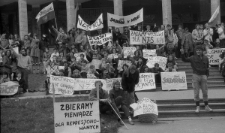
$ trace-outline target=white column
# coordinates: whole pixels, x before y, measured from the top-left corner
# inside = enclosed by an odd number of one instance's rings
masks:
[[[20,38],[23,39],[25,34],[26,36],[28,33],[28,22],[27,7],[27,0],[18,0],[19,17],[19,28]]]
[[[220,8],[220,0],[211,0],[211,15],[213,15],[213,14],[218,7],[219,6]],[[215,24],[221,23],[221,8],[219,12],[219,13],[216,19]]]
[[[162,0],[162,5],[163,19],[163,25],[167,25],[168,24],[172,25],[172,13],[171,4],[171,0]]]
[[[67,31],[68,31],[74,27],[75,27],[77,10],[75,10],[75,0],[66,0],[66,4],[67,14]]]
[[[114,14],[116,15],[123,16],[123,0],[113,0],[114,4]],[[119,28],[121,32],[123,32],[123,28]]]

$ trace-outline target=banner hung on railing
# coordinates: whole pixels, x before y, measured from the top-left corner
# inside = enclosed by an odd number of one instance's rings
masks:
[[[218,49],[208,49],[207,52],[207,56],[209,59],[209,64],[212,65],[219,65],[219,64],[221,60],[220,55],[223,53],[221,52],[225,52],[225,48],[220,48]]]

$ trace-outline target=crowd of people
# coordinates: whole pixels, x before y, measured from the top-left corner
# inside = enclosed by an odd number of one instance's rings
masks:
[[[159,64],[155,64],[155,67],[150,68],[146,65],[147,59],[143,58],[143,49],[156,49],[157,56],[163,56],[168,58],[166,70],[168,72],[173,72],[178,69],[176,61],[176,58],[181,58],[181,54],[180,49],[183,49],[185,57],[189,57],[195,54],[194,50],[197,45],[203,46],[205,53],[207,49],[218,48],[225,48],[225,44],[224,23],[216,25],[216,28],[212,28],[206,23],[204,27],[202,24],[196,24],[196,28],[191,33],[188,28],[184,28],[180,24],[176,32],[171,25],[169,25],[158,27],[155,24],[152,28],[149,24],[144,29],[142,25],[138,25],[130,27],[124,27],[122,34],[119,28],[114,28],[110,27],[108,32],[112,32],[113,36],[112,41],[102,45],[90,45],[88,40],[86,31],[74,28],[70,30],[66,33],[62,28],[56,29],[53,25],[52,28],[57,36],[55,44],[49,44],[48,37],[44,35],[39,39],[37,34],[30,35],[32,34],[25,35],[23,39],[20,39],[18,35],[10,35],[2,34],[0,37],[0,65],[9,68],[10,72],[7,74],[1,72],[1,82],[20,79],[23,84],[23,92],[29,91],[28,82],[28,74],[32,72],[32,67],[43,65],[41,72],[49,77],[50,74],[75,78],[86,78],[90,75],[97,78],[101,79],[122,77],[123,73],[128,70],[129,66],[125,63],[120,71],[117,69],[119,60],[129,60],[136,66],[140,73],[152,72],[158,75],[165,70],[159,67]],[[158,45],[153,44],[133,45],[129,44],[130,35],[129,30],[145,31],[150,32],[164,31],[166,43]],[[129,56],[124,59],[123,47],[136,47],[136,51],[134,52],[134,56]],[[221,56],[223,59],[220,64],[221,73],[224,75],[224,53]],[[100,60],[101,62],[99,66],[92,64],[93,60]],[[160,76],[156,76],[156,83],[160,85]],[[102,30],[98,30],[96,35],[102,35]],[[117,58],[110,57],[110,54],[114,54],[118,55]],[[49,48],[53,46],[55,48],[51,54]],[[77,53],[82,53],[78,56],[73,56]]]

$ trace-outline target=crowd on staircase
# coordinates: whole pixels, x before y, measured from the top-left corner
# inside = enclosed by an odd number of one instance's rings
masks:
[[[46,74],[48,78],[51,74],[61,76],[65,76],[75,78],[86,78],[89,76],[101,79],[122,77],[123,73],[129,70],[129,65],[124,64],[121,69],[117,69],[119,60],[129,60],[138,69],[140,73],[144,73],[149,72],[156,73],[156,83],[160,83],[160,72],[166,71],[167,72],[174,72],[178,70],[176,58],[181,58],[181,54],[180,49],[183,49],[185,58],[195,54],[195,46],[201,46],[206,54],[208,49],[219,48],[225,48],[224,23],[219,24],[212,28],[206,23],[204,27],[202,24],[197,24],[195,29],[191,33],[188,28],[183,28],[181,24],[176,31],[171,25],[152,26],[148,25],[144,28],[140,25],[136,25],[131,27],[124,27],[124,33],[120,32],[119,28],[115,28],[109,27],[109,32],[113,32],[113,40],[103,45],[96,45],[91,47],[88,40],[86,31],[73,28],[66,33],[62,28],[56,29],[54,26],[50,28],[56,32],[56,39],[55,44],[50,44],[47,36],[43,35],[39,39],[37,34],[29,34],[24,36],[21,40],[18,35],[6,34],[0,34],[0,60],[1,68],[4,67],[6,71],[0,71],[1,78],[1,83],[9,81],[9,80],[18,81],[23,89],[22,89],[21,93],[29,91],[28,82],[28,74],[32,72],[32,68],[37,67],[40,69],[40,73]],[[164,31],[166,43],[161,45],[149,44],[131,46],[129,43],[130,30],[151,32]],[[147,59],[143,58],[143,49],[156,49],[157,56],[162,56],[167,58],[167,65],[165,70],[159,67],[159,64],[156,63],[154,67],[150,68],[146,65]],[[134,54],[124,58],[123,47],[136,47]],[[225,53],[221,54],[220,70],[222,75],[225,76],[225,59],[224,57]],[[95,60],[100,60],[100,65],[96,67],[92,62]],[[103,31],[99,29],[94,35],[101,35]],[[55,48],[51,54],[49,48],[53,46]],[[82,53],[75,56],[78,53]]]

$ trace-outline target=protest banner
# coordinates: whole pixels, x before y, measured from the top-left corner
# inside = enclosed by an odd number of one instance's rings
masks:
[[[219,63],[221,59],[219,56],[221,56],[219,55],[223,53],[221,52],[225,52],[225,48],[220,48],[218,49],[208,49],[207,52],[207,56],[209,59],[209,64],[212,65],[219,65]]]
[[[106,82],[106,87],[109,92],[111,89],[113,89],[113,82],[115,81],[119,81],[121,85],[121,78],[110,78],[112,79],[107,79]]]
[[[140,73],[139,76],[139,82],[135,87],[135,91],[148,90],[156,89],[155,81],[155,77],[154,73]]]
[[[150,57],[155,56],[157,56],[156,51],[156,49],[151,50],[149,49],[144,49],[142,50],[143,52],[143,57],[147,59]]]
[[[91,25],[87,24],[80,16],[81,15],[78,15],[78,19],[77,28],[82,29],[86,31],[92,31],[96,30],[101,29],[104,27],[103,24],[103,16],[101,13],[100,15],[95,22]]]
[[[165,57],[160,56],[157,56],[153,57],[149,57],[147,62],[147,66],[150,68],[153,68],[156,62],[157,63],[159,64],[159,68],[160,67],[164,70],[165,70],[167,61],[167,58]]]
[[[132,64],[131,61],[127,60],[119,60],[117,69],[121,71],[123,70],[123,65],[126,64],[129,66]]]
[[[54,83],[55,94],[71,95],[73,95],[74,91],[74,86],[76,83],[75,79],[68,77],[56,76],[52,76],[51,74],[50,79],[50,86],[49,93],[53,93],[53,85]]]
[[[91,63],[91,64],[95,66],[95,69],[99,69],[100,65],[101,65],[102,61],[97,59],[93,59]]]
[[[131,26],[137,24],[141,22],[143,22],[143,8],[141,9],[135,13],[127,16],[119,16],[114,14],[108,13],[107,12],[108,26],[119,27]]]
[[[80,59],[80,55],[83,54],[84,55],[84,59],[88,61],[86,57],[86,53],[84,52],[78,52],[80,53],[75,53],[74,56],[76,59],[76,61],[79,61]]]
[[[89,43],[91,46],[94,45],[102,45],[110,41],[112,41],[112,33],[104,33],[106,34],[102,34],[97,36],[90,37],[92,36],[87,36]]]
[[[186,74],[185,72],[161,72],[161,76],[162,90],[183,90],[187,89],[187,85]]]
[[[59,71],[60,70],[64,70],[65,66],[58,66]]]
[[[81,102],[58,102],[54,103],[54,121],[55,133],[100,133],[101,130],[100,125],[100,118],[99,105],[99,101],[83,101]]]
[[[127,58],[128,55],[132,57],[134,56],[134,52],[136,51],[136,47],[123,47],[124,58]]]
[[[8,82],[2,83],[0,85],[0,95],[3,96],[8,96],[15,95],[18,91],[19,84],[17,82],[9,81]]]
[[[106,80],[100,79],[90,79],[78,78],[76,79],[75,80],[76,84],[74,84],[74,90],[91,90],[95,88],[95,82],[97,81],[101,81],[103,83],[103,87],[101,87],[105,90],[109,90],[106,88]]]
[[[136,31],[130,30],[130,44],[144,45],[145,44],[165,44],[165,40],[164,31],[154,32],[148,32]]]
[[[146,114],[151,114],[158,115],[158,109],[157,104],[152,101],[148,98],[143,98],[143,99],[139,101],[136,103],[131,104],[130,106],[133,108],[134,112],[134,117],[139,115]]]

